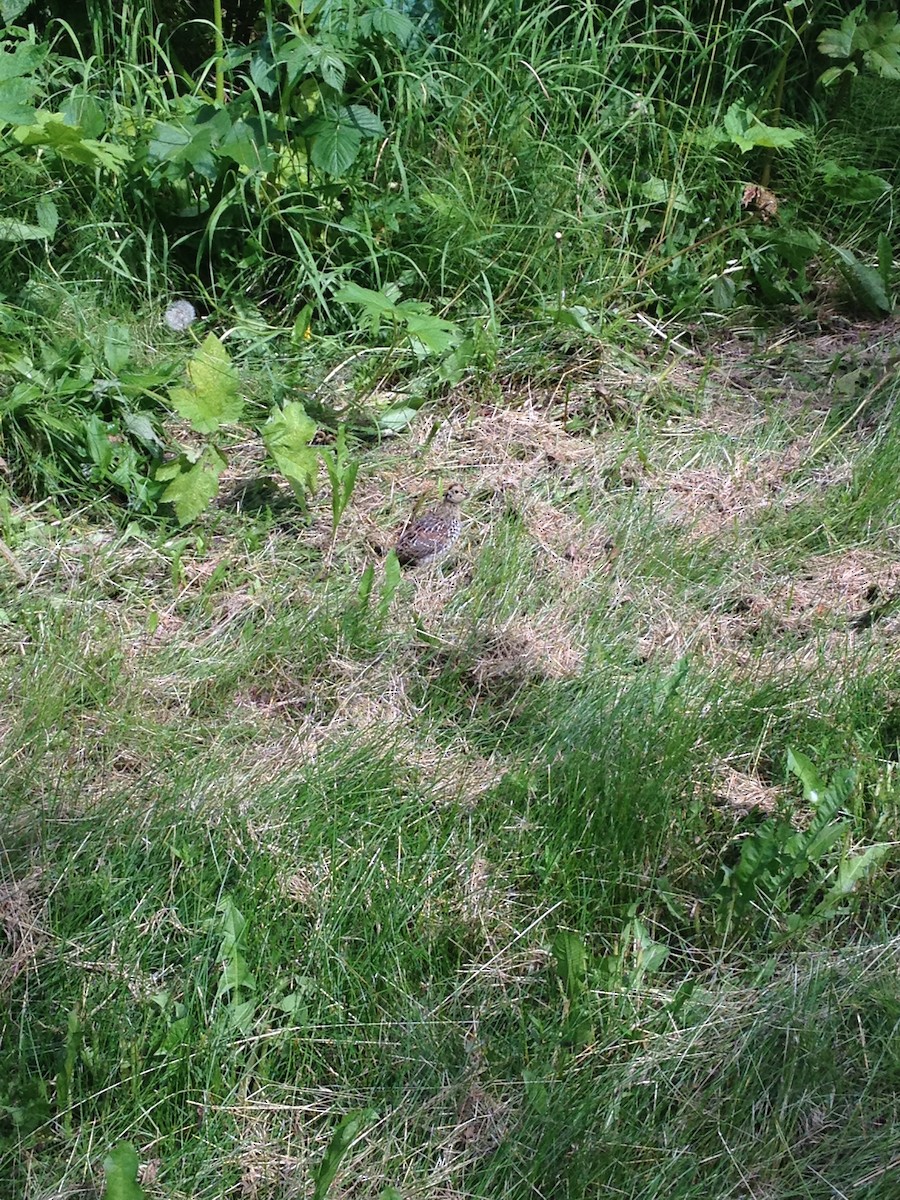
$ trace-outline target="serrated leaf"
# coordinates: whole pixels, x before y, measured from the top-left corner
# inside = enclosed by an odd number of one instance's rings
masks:
[[[397,9],[385,6],[369,12],[360,20],[360,28],[362,33],[367,36],[375,32],[386,38],[392,38],[402,46],[406,46],[412,38],[415,32],[415,25],[407,15]]]
[[[36,122],[36,110],[31,102],[37,91],[37,83],[30,79],[13,78],[0,81],[0,124],[10,124],[18,126],[27,126]],[[0,58],[6,57],[0,53]]]
[[[318,470],[318,453],[308,445],[316,432],[316,424],[306,413],[301,403],[292,401],[273,410],[261,431],[264,444],[279,469],[292,484],[305,491],[313,491],[316,485]]]
[[[879,198],[891,190],[888,182],[874,173],[862,171],[856,168],[844,166],[834,161],[826,161],[820,169],[825,185],[832,193],[839,203],[869,203]]]
[[[216,911],[220,915],[215,924],[222,934],[222,955],[227,957],[240,943],[246,929],[247,922],[243,914],[237,907],[231,895],[226,895],[218,902]]]
[[[287,70],[288,83],[293,84],[298,77],[314,69],[316,58],[316,46],[312,39],[305,35],[301,35],[284,41],[275,51],[275,61],[284,64]]]
[[[274,63],[261,55],[255,53],[250,61],[250,76],[255,86],[267,96],[271,96],[276,85],[276,80]]]
[[[48,231],[41,226],[31,224],[11,218],[0,217],[0,241],[15,242],[20,242],[32,240],[46,240],[49,236]]]
[[[117,144],[103,143],[85,137],[82,130],[67,124],[62,114],[40,111],[35,114],[35,124],[19,127],[12,132],[19,144],[29,146],[40,145],[54,151],[67,160],[93,167],[101,166],[115,172],[131,159],[131,152],[125,147]]]
[[[340,107],[337,111],[341,123],[357,130],[363,137],[374,137],[383,135],[385,131],[383,123],[376,113],[363,105],[353,104]]]
[[[319,122],[317,131],[312,138],[311,155],[312,162],[318,169],[331,176],[339,176],[345,173],[355,160],[359,152],[362,136],[359,130],[335,120],[326,123],[324,119]]]
[[[218,145],[218,153],[231,159],[247,169],[267,171],[274,165],[276,156],[267,144],[258,142],[256,131],[251,123],[239,118],[234,123]]]
[[[32,0],[0,0],[0,20],[7,25],[11,25],[29,6]]]
[[[172,387],[168,393],[173,406],[199,433],[212,433],[224,424],[239,421],[243,410],[243,401],[238,393],[238,378],[226,348],[214,333],[209,333],[189,362],[186,369],[190,387]]]
[[[369,1108],[348,1113],[339,1123],[323,1156],[322,1162],[315,1173],[315,1181],[313,1200],[324,1200],[333,1181],[342,1160],[358,1136],[377,1118],[378,1114],[376,1110]]]
[[[0,47],[0,83],[32,74],[38,69],[46,57],[50,47],[45,44],[40,45],[21,42],[11,51]],[[3,0],[5,4],[10,0]]]
[[[121,1142],[113,1148],[104,1160],[103,1167],[106,1183],[102,1200],[146,1200],[146,1194],[137,1181],[139,1165],[138,1155],[131,1143]]]
[[[818,37],[817,48],[822,55],[833,58],[849,58],[852,53],[852,46],[853,36],[857,23],[852,15],[845,17],[839,29],[826,29]]]
[[[876,316],[886,315],[892,311],[891,302],[878,271],[859,260],[850,250],[840,247],[833,247],[839,259],[838,266],[854,297],[863,309]]]
[[[218,491],[218,480],[227,463],[214,447],[207,447],[192,465],[180,460],[176,463],[174,475],[170,464],[157,470],[155,478],[161,481],[170,480],[160,499],[173,505],[179,523],[183,525],[190,523],[206,509]]]
[[[723,127],[730,140],[744,152],[757,148],[770,148],[774,149],[787,147],[806,137],[806,131],[768,125],[761,121],[749,110],[735,102],[729,108],[723,120]]]
[[[334,52],[325,52],[317,56],[317,65],[324,83],[337,92],[343,92],[346,80],[346,66],[342,59]]]
[[[824,794],[826,789],[825,783],[808,757],[800,752],[789,748],[787,754],[787,765],[792,774],[799,778],[804,788],[805,798],[815,805]]]
[[[876,844],[855,855],[851,855],[842,860],[839,866],[837,878],[824,899],[823,907],[841,899],[854,891],[858,884],[868,876],[887,854],[892,847],[888,844]]]
[[[362,307],[368,312],[379,317],[384,316],[394,316],[396,312],[396,300],[384,290],[380,291],[375,291],[352,282],[348,282],[335,293],[335,299],[342,303],[356,304]]]

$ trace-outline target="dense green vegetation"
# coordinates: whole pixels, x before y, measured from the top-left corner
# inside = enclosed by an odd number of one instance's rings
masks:
[[[900,1187],[900,888],[900,691],[894,206],[900,157],[900,27],[895,14],[831,4],[296,1],[0,4],[0,1191],[0,1197],[183,1200],[301,1197],[700,1200],[893,1200]],[[409,507],[453,478],[470,491],[461,549],[443,564],[403,574],[387,549]]]

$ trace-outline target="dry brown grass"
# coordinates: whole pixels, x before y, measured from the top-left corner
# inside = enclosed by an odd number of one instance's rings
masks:
[[[36,868],[23,878],[0,883],[0,924],[6,937],[0,961],[0,996],[4,993],[21,973],[35,968],[46,944],[48,936],[44,922],[45,897],[43,893],[43,870]]]

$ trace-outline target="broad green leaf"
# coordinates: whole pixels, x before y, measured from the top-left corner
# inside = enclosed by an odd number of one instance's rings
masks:
[[[384,290],[380,291],[375,291],[352,282],[348,282],[335,293],[335,299],[342,303],[360,305],[376,322],[382,317],[394,317],[396,313],[396,303],[394,298]]]
[[[186,1015],[177,1018],[171,1022],[156,1052],[157,1055],[164,1055],[176,1049],[187,1041],[191,1028],[190,1018]]]
[[[341,1162],[353,1143],[368,1126],[377,1118],[378,1114],[376,1110],[368,1108],[349,1113],[339,1123],[324,1154],[321,1164],[315,1172],[315,1181],[313,1200],[324,1200],[336,1175]]]
[[[15,242],[20,242],[32,240],[44,240],[49,238],[50,234],[43,226],[31,224],[11,218],[0,217],[0,241]]]
[[[292,484],[303,491],[313,491],[316,485],[318,469],[318,454],[308,445],[316,432],[315,422],[307,415],[301,403],[292,401],[287,403],[281,408],[274,408],[262,429],[262,437],[267,450],[279,469]]]
[[[652,176],[640,184],[637,190],[643,197],[655,204],[663,204],[670,205],[676,212],[691,213],[694,207],[683,189],[657,176]]]
[[[826,88],[831,87],[846,75],[853,77],[858,76],[858,70],[855,64],[849,62],[846,66],[829,68],[820,76],[818,81],[820,85]]]
[[[571,1002],[577,999],[584,993],[586,978],[586,952],[582,940],[572,932],[561,930],[552,938],[551,949],[556,973],[562,984],[565,995]]]
[[[0,47],[0,83],[32,74],[41,66],[49,50],[49,46],[45,44],[29,44],[21,41],[12,52]],[[3,6],[9,4],[11,0],[3,0]],[[18,10],[24,11],[27,4]]]
[[[302,994],[295,992],[290,992],[276,1002],[275,1008],[290,1015],[304,1019],[308,1016],[308,1006]]]
[[[127,1142],[121,1142],[110,1151],[103,1163],[106,1184],[102,1200],[146,1200],[146,1194],[137,1181],[139,1165],[138,1156],[132,1144]]]
[[[849,823],[844,821],[829,821],[829,822],[801,836],[794,872],[796,878],[805,871],[807,864],[818,863],[849,829]]]
[[[892,305],[879,272],[861,261],[850,250],[840,247],[833,247],[839,259],[839,269],[854,297],[864,310],[875,316],[885,315],[892,311]]]
[[[822,55],[832,58],[850,58],[853,48],[853,39],[857,23],[856,13],[850,13],[843,20],[839,29],[832,28],[825,30],[819,35],[817,47]]]
[[[758,147],[767,148],[782,148],[792,145],[807,136],[804,130],[785,129],[763,123],[749,110],[735,102],[728,109],[723,120],[723,126],[728,138],[744,152]]]
[[[11,25],[29,6],[32,0],[0,0],[0,20],[6,25]]]
[[[550,1102],[550,1095],[547,1086],[547,1078],[553,1079],[553,1070],[545,1068],[538,1070],[526,1067],[523,1071],[523,1079],[525,1086],[525,1096],[528,1103],[541,1117],[545,1117],[549,1114]]]
[[[5,124],[24,126],[33,124],[36,120],[36,111],[31,103],[37,90],[37,85],[32,79],[12,78],[5,80],[0,79],[0,125]],[[0,60],[7,55],[0,54]]]
[[[413,347],[422,357],[431,354],[442,354],[451,348],[459,339],[459,330],[455,323],[431,314],[417,313],[404,314],[402,307],[398,311],[404,321],[408,333],[413,342]]]
[[[268,145],[259,141],[256,135],[256,131],[251,123],[238,118],[234,123],[218,145],[218,152],[250,170],[269,171],[274,165],[277,158]]]
[[[255,999],[236,1001],[228,1004],[224,1010],[230,1025],[244,1035],[250,1034],[253,1026],[257,1006]]]
[[[68,125],[80,128],[84,136],[90,138],[98,138],[104,131],[106,124],[102,107],[94,95],[81,88],[69,95],[60,105],[60,113]]]
[[[108,366],[114,374],[118,374],[128,362],[131,354],[131,335],[128,327],[112,321],[107,328],[104,340],[104,357]]]
[[[316,44],[307,35],[301,35],[287,40],[278,47],[275,52],[275,61],[284,64],[287,70],[288,83],[293,84],[299,76],[306,74],[315,69],[316,59]]]
[[[59,216],[57,207],[53,200],[45,196],[37,201],[36,208],[37,222],[46,232],[48,239],[53,237],[58,226]]]
[[[858,45],[863,51],[863,59],[866,65],[882,78],[893,79],[900,79],[900,28],[898,28],[898,16],[896,12],[883,11],[868,18],[859,25],[854,40],[854,50]]]
[[[408,427],[419,412],[419,408],[408,405],[397,405],[384,410],[377,416],[376,425],[380,432],[391,434],[401,432]]]
[[[406,46],[411,40],[415,32],[415,25],[407,15],[397,9],[385,6],[373,10],[363,16],[360,20],[360,29],[364,36],[368,36],[373,32],[379,33],[382,37],[394,39],[400,46]]]
[[[385,132],[384,126],[380,118],[373,111],[366,107],[358,104],[353,104],[340,107],[336,112],[342,124],[355,129],[364,137],[371,137],[382,136]]]
[[[377,615],[379,619],[384,619],[402,580],[402,571],[396,552],[392,549],[385,558],[384,567],[384,577],[380,591],[377,608]]]
[[[826,791],[826,786],[811,760],[801,752],[788,748],[787,761],[788,770],[800,780],[804,788],[805,797],[815,806]]]
[[[276,78],[275,63],[267,57],[261,54],[254,54],[250,61],[250,77],[255,87],[267,96],[271,96],[276,86]]]
[[[313,304],[306,304],[295,319],[292,329],[291,336],[291,344],[299,346],[311,339],[311,321],[313,310]]]
[[[555,323],[563,327],[574,328],[591,335],[596,336],[596,331],[588,318],[588,311],[584,306],[578,305],[550,310],[548,314]]]
[[[215,334],[209,333],[189,362],[186,369],[190,387],[171,387],[169,394],[173,407],[200,433],[212,433],[224,424],[238,421],[243,411],[243,401],[238,393],[238,378],[227,350]]]
[[[231,127],[227,112],[220,109],[214,114],[213,118],[200,123],[186,119],[180,124],[156,122],[154,132],[148,146],[148,155],[152,161],[176,164],[187,164],[204,177],[212,180],[216,178],[217,171],[216,160],[213,148]]]
[[[222,955],[227,956],[240,944],[246,929],[246,920],[243,914],[237,907],[230,895],[224,895],[217,905],[217,913],[220,914],[216,924],[222,935]]]
[[[331,176],[339,176],[345,173],[355,160],[359,152],[362,136],[358,129],[347,125],[336,119],[326,122],[323,117],[317,124],[317,129],[312,138],[311,153],[312,162],[318,169]]]
[[[224,960],[222,967],[222,971],[217,989],[216,995],[217,999],[230,992],[245,989],[249,991],[256,991],[256,981],[240,951],[234,950],[229,957]]]
[[[374,564],[370,562],[365,568],[357,590],[357,600],[360,606],[364,608],[367,607],[371,594],[374,581]]]
[[[828,160],[820,168],[824,183],[836,200],[840,203],[869,203],[879,198],[891,190],[889,183],[878,175]]]
[[[875,844],[857,854],[848,856],[841,861],[837,878],[823,901],[823,905],[839,900],[853,892],[858,884],[867,877],[888,853],[892,847],[888,844]]]
[[[317,57],[317,65],[324,83],[336,92],[343,92],[346,79],[346,66],[340,56],[333,52],[321,52]]]
[[[225,458],[213,447],[207,447],[195,463],[189,465],[180,459],[173,475],[171,465],[157,470],[155,478],[161,481],[170,480],[160,499],[173,505],[180,525],[188,524],[205,510],[218,491],[218,479],[226,465]]]
[[[109,143],[102,143],[84,136],[83,131],[66,123],[62,115],[40,111],[35,114],[35,124],[17,127],[12,134],[20,144],[28,146],[43,145],[69,161],[92,167],[103,167],[115,173],[131,160],[131,153],[125,146]]]

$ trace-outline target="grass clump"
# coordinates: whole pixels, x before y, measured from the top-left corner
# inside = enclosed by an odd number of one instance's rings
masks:
[[[74,6],[64,23],[12,0],[0,65],[0,148],[9,198],[0,240],[0,1196],[148,1200],[351,1196],[658,1199],[895,1196],[897,1149],[898,570],[890,131],[877,121],[854,133],[848,114],[873,110],[892,87],[837,29],[844,14],[584,5],[310,5],[212,6],[198,26],[173,5]],[[404,520],[456,481],[468,492],[463,533],[445,562],[403,572],[390,549]],[[895,26],[859,10],[846,19],[889,52]]]
[[[828,430],[817,407],[797,404],[775,438],[707,366],[698,366],[717,393],[678,416],[642,416],[646,468],[622,470],[633,431],[568,431],[574,399],[466,410],[365,455],[337,540],[328,495],[314,499],[308,524],[220,511],[197,537],[104,532],[72,513],[49,534],[37,511],[9,510],[10,545],[22,576],[3,580],[0,653],[5,809],[2,908],[5,933],[2,1170],[17,1194],[51,1196],[102,1186],[109,1151],[134,1146],[146,1195],[293,1195],[336,1170],[330,1188],[378,1194],[592,1195],[611,1188],[638,1197],[750,1194],[822,1197],[824,1187],[891,1195],[896,1022],[896,663],[890,649],[894,610],[866,597],[893,584],[877,550],[856,548],[891,522],[891,489],[873,484],[847,511],[827,566],[796,521],[752,537],[769,510],[735,500],[748,481],[790,469],[790,488],[826,513],[836,486],[822,466],[854,458],[863,434],[846,426],[830,443],[827,461],[796,451]],[[393,489],[422,490],[411,470],[463,480],[472,496],[462,548],[447,565],[394,578],[371,555],[407,506]],[[704,491],[684,505],[685,462],[707,472]],[[866,453],[890,445],[890,413]]]

